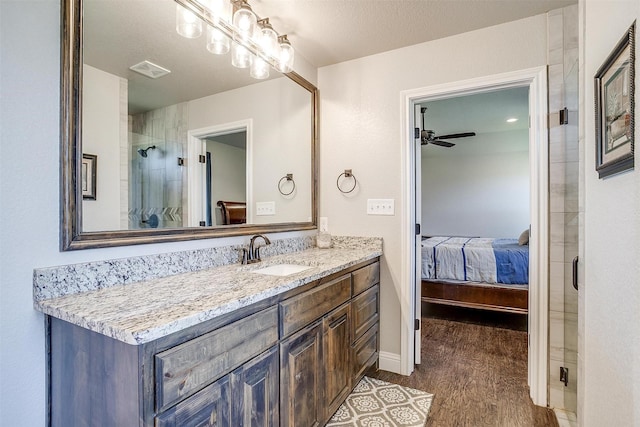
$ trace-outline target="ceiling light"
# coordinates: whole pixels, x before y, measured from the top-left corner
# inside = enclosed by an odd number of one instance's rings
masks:
[[[278,38],[279,46],[278,59],[277,57],[276,67],[278,71],[285,73],[291,72],[293,68],[294,58],[295,52],[288,39],[286,34]]]
[[[265,18],[258,21],[259,29],[257,35],[256,42],[261,49],[266,55],[270,57],[274,57],[279,47],[278,39],[278,35],[269,23],[269,19]]]
[[[233,26],[238,30],[238,34],[243,40],[247,40],[252,37],[256,28],[257,20],[256,16],[249,5],[246,1],[242,1],[238,9],[234,12],[233,17]]]
[[[202,33],[202,22],[192,11],[187,9],[179,4],[176,4],[176,31],[182,36],[186,38],[198,38]]]
[[[226,54],[230,49],[230,41],[228,37],[218,28],[210,26],[207,26],[207,50],[214,54]]]
[[[511,117],[513,118],[508,118],[506,121],[506,122],[511,123],[517,122],[518,120],[518,118],[515,118]]]
[[[269,77],[269,69],[270,65],[263,59],[259,57],[255,56],[251,59],[250,76],[257,79],[265,79]]]
[[[250,51],[244,46],[234,41],[232,48],[232,66],[239,68],[247,68],[251,66],[252,55]]]

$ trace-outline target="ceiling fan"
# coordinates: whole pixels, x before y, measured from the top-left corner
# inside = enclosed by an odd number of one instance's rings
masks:
[[[442,135],[436,135],[434,130],[426,130],[424,121],[425,117],[426,107],[422,107],[421,109],[423,129],[425,129],[421,131],[421,145],[432,144],[445,147],[452,147],[456,144],[443,140],[446,139],[451,139],[467,137],[475,136],[477,134],[474,132],[469,132],[452,134]]]

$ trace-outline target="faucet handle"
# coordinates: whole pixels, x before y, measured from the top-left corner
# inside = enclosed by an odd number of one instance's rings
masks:
[[[241,248],[242,252],[242,255],[241,264],[246,265],[248,262],[248,252],[246,248]]]

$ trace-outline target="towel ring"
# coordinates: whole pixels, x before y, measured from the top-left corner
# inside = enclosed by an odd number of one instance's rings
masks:
[[[355,176],[352,172],[352,169],[346,169],[343,173],[339,175],[336,181],[336,185],[339,191],[345,194],[347,194],[353,192],[357,185],[357,180]],[[344,176],[346,178],[353,178],[353,184],[352,188],[347,191],[343,190],[340,186],[340,178]]]
[[[278,190],[282,195],[287,196],[292,194],[295,190],[296,186],[295,182],[293,178],[293,174],[287,174],[279,180],[278,185]],[[287,192],[283,192],[282,187],[282,185],[287,182],[291,182],[293,185],[291,191]]]

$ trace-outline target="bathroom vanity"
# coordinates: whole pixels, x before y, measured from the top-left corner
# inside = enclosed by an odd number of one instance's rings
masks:
[[[35,307],[47,315],[50,368],[50,418],[52,426],[181,426],[322,426],[327,422],[367,370],[377,367],[379,344],[379,258],[382,250],[337,248],[326,250],[312,249],[270,257],[255,265],[229,265],[36,301]],[[285,275],[256,273],[265,266],[306,265],[306,270]]]

